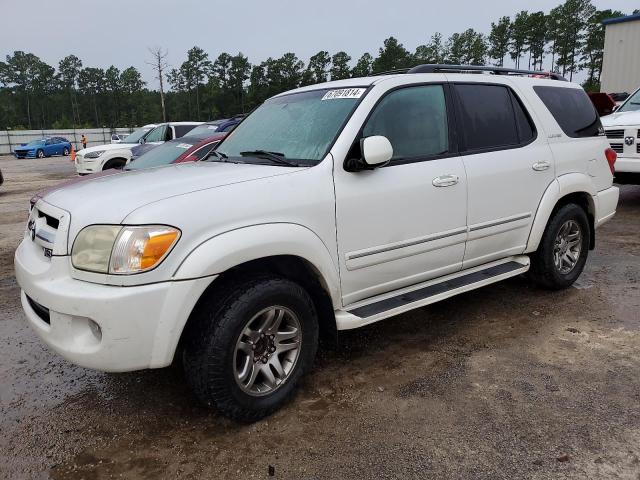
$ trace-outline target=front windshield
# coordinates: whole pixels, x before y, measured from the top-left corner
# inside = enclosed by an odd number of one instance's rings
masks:
[[[210,136],[215,133],[220,124],[205,124],[198,126],[188,132],[189,137],[196,137],[204,139]]]
[[[34,140],[27,143],[27,146],[33,146],[42,145],[44,142],[44,140]]]
[[[151,129],[152,128],[147,127],[145,128],[141,128],[136,130],[129,135],[125,138],[123,139],[123,143],[138,143],[140,139],[144,137]]]
[[[174,141],[168,142],[156,147],[130,163],[125,170],[137,170],[171,164],[181,155],[194,145],[199,140],[180,139],[180,141]]]
[[[273,152],[295,161],[315,165],[323,159],[342,126],[354,110],[367,89],[364,88],[350,88],[329,90],[325,89],[291,94],[269,99],[244,120],[220,145],[217,151],[229,157],[246,157],[255,151]]]
[[[624,104],[617,110],[621,112],[626,111],[636,111],[640,110],[640,88],[635,93],[630,96]]]

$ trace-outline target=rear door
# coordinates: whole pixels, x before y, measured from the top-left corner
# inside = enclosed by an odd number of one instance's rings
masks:
[[[461,152],[468,180],[468,237],[464,260],[464,269],[524,252],[535,213],[543,194],[555,177],[553,159],[546,137],[534,119],[522,98],[508,85],[480,83],[455,83],[454,88]]]

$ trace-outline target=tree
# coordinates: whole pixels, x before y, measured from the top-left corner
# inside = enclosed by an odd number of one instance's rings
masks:
[[[187,61],[183,64],[188,72],[188,78],[191,86],[195,87],[196,99],[196,119],[200,120],[201,116],[200,109],[200,87],[207,77],[211,70],[212,66],[207,53],[199,47],[195,46],[187,52]]]
[[[515,68],[520,68],[520,59],[525,50],[529,33],[529,15],[527,11],[522,11],[517,13],[511,27],[511,39],[509,47],[509,53],[510,57],[514,62]]]
[[[162,112],[163,122],[167,121],[165,102],[164,81],[165,72],[168,67],[168,63],[166,62],[166,58],[169,52],[158,46],[148,49],[152,56],[152,61],[146,63],[152,66],[156,74],[156,79],[159,80],[160,95]]]
[[[321,51],[310,58],[307,68],[302,77],[302,85],[307,85],[326,82],[328,78],[328,70],[331,63],[331,58],[328,51]]]
[[[372,69],[374,73],[378,73],[400,69],[412,66],[413,62],[413,57],[395,37],[388,37],[384,42],[384,46],[379,49],[379,55],[373,62]]]
[[[352,69],[351,74],[352,77],[365,77],[371,75],[372,71],[373,59],[372,55],[368,53],[364,53],[357,62],[354,68]]]
[[[136,107],[140,108],[140,104],[136,101],[145,85],[145,82],[143,81],[139,72],[135,67],[131,66],[121,72],[120,78],[120,82],[123,94],[125,94],[129,110],[129,125],[135,125],[139,123],[136,115]]]
[[[250,78],[251,65],[247,57],[240,52],[231,58],[230,66],[228,72],[228,80],[227,87],[233,94],[235,98],[235,112],[237,112],[238,106],[244,114],[244,89],[245,81]]]
[[[3,69],[3,83],[11,87],[12,85],[19,92],[21,92],[24,98],[29,129],[32,129],[31,101],[34,88],[34,79],[38,74],[38,69],[42,61],[33,54],[20,51],[15,51],[13,55],[6,55],[6,65]]]
[[[564,4],[560,6],[560,14],[558,20],[558,42],[557,49],[558,57],[556,63],[561,70],[563,75],[569,74],[569,79],[572,80],[574,74],[578,69],[578,55],[582,49],[584,37],[584,30],[587,24],[588,19],[593,15],[595,9],[589,0],[566,0]]]
[[[76,95],[77,83],[79,72],[82,68],[82,61],[74,55],[69,55],[58,62],[58,77],[61,87],[69,93],[70,104],[71,108],[71,116],[74,125],[79,123],[79,119],[77,101]]]
[[[121,74],[118,68],[111,66],[105,71],[104,77],[105,85],[105,90],[110,94],[111,100],[110,117],[111,119],[110,124],[113,126],[117,126],[119,122],[120,110],[120,104],[119,99],[121,92]]]
[[[414,55],[415,62],[421,64],[433,64],[431,63],[440,64],[446,62],[447,53],[447,49],[446,49],[442,39],[442,35],[438,32],[432,35],[432,36],[427,44],[418,46]]]
[[[78,79],[79,88],[81,92],[89,97],[92,101],[94,114],[95,124],[100,127],[100,119],[98,111],[97,100],[98,96],[104,92],[105,84],[105,73],[102,68],[88,67],[80,71]]]
[[[584,42],[581,52],[581,61],[580,68],[584,68],[588,71],[588,76],[584,86],[586,89],[599,91],[600,78],[601,74],[604,48],[605,33],[605,29],[602,21],[609,18],[613,18],[623,16],[623,12],[608,10],[597,11],[587,20]]]
[[[349,64],[352,58],[345,51],[341,51],[334,54],[331,60],[332,65],[330,71],[331,80],[339,80],[349,78],[351,73],[350,69]]]
[[[534,68],[535,70],[538,65],[541,70],[544,55],[547,38],[547,22],[546,15],[541,11],[530,14],[528,18],[527,41],[529,56],[529,69]]]
[[[498,23],[491,23],[491,31],[488,38],[489,45],[489,49],[488,53],[490,57],[496,60],[498,66],[504,66],[504,58],[508,52],[511,38],[511,19],[507,16],[503,16],[498,21]]]

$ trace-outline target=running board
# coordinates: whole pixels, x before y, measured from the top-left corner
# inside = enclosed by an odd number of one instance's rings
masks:
[[[338,331],[357,328],[408,311],[443,300],[461,293],[473,290],[523,273],[529,270],[530,261],[528,256],[522,255],[509,258],[452,274],[390,293],[371,298],[348,306],[346,310],[339,310],[335,312]]]

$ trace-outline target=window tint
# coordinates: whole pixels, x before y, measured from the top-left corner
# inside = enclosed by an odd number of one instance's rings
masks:
[[[518,97],[510,90],[510,94],[515,115],[519,138],[521,144],[527,143],[533,140],[536,135],[536,131],[532,121]]]
[[[467,150],[478,150],[511,146],[520,144],[514,114],[510,92],[506,87],[495,85],[468,84],[455,86],[459,101],[460,119],[460,128],[465,141]]]
[[[598,136],[602,129],[601,123],[596,110],[589,98],[583,89],[542,86],[535,86],[534,90],[544,103],[566,135],[576,138],[583,137]]]
[[[448,130],[447,115],[444,91],[442,85],[429,85],[427,86],[409,87],[394,91],[387,95],[377,106],[363,129],[363,137],[381,135],[388,138],[393,148],[393,160],[437,155],[448,152]]]
[[[146,142],[161,142],[165,140],[165,135],[167,127],[166,125],[162,125],[157,127],[150,132],[145,139]]]
[[[176,137],[177,138],[179,138],[184,136],[189,132],[194,129],[195,125],[176,125],[174,126]]]

